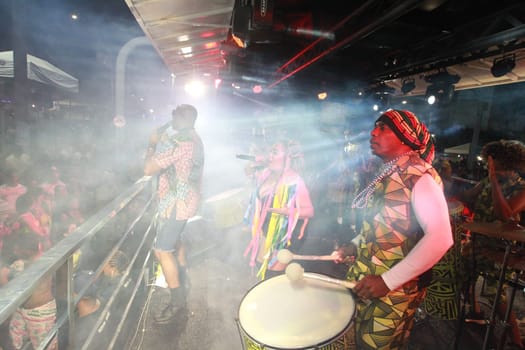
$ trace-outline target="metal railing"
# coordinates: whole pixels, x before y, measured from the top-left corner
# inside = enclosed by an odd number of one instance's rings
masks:
[[[130,261],[113,293],[105,305],[95,327],[91,332],[82,348],[87,348],[95,334],[96,328],[102,324],[125,281],[129,278],[133,267],[135,270],[133,288],[123,314],[119,315],[120,320],[110,341],[111,349],[114,345],[119,332],[122,328],[127,313],[147,270],[146,266],[151,259],[151,247],[154,237],[154,233],[152,229],[153,215],[145,215],[151,207],[154,196],[153,185],[150,177],[143,177],[124,191],[116,198],[83,223],[76,231],[59,241],[19,275],[4,286],[0,288],[0,323],[6,322],[17,309],[22,306],[38,287],[39,283],[50,276],[55,276],[55,297],[59,294],[64,296],[67,306],[62,314],[57,313],[56,325],[36,350],[45,349],[54,338],[58,336],[60,328],[66,325],[69,330],[68,342],[72,340],[72,336],[75,330],[75,306],[87,289],[82,290],[75,299],[73,291],[74,254],[82,247],[92,239],[112,220],[121,215],[133,200],[142,199],[136,213],[135,218],[126,222],[127,228],[111,247],[103,247],[109,251],[94,273],[94,279],[101,275],[104,266],[115,252],[120,249],[132,236],[137,243],[135,249],[129,255]],[[147,220],[145,232],[135,232],[136,224]],[[59,287],[57,281],[61,274],[66,281]],[[30,346],[26,343],[24,349]],[[73,344],[69,343],[68,348]]]

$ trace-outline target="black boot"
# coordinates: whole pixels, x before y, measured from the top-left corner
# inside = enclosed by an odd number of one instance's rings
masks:
[[[180,286],[183,288],[186,295],[187,296],[191,287],[191,282],[189,277],[188,270],[186,266],[180,266],[179,269],[179,278]]]
[[[169,289],[171,294],[171,302],[172,308],[179,309],[185,306],[186,300],[185,291],[184,293],[184,289],[181,284],[178,288],[171,288]]]
[[[158,324],[170,324],[176,320],[180,313],[181,306],[182,304],[179,299],[178,292],[171,292],[178,289],[180,292],[181,288],[174,289],[166,288],[158,288],[155,302],[155,306],[152,310],[152,314],[154,321]]]

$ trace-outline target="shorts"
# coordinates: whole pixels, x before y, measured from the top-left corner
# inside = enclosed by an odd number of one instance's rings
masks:
[[[183,232],[187,222],[187,220],[177,220],[173,217],[168,219],[162,218],[158,218],[157,224],[157,228],[156,241],[154,245],[155,250],[171,252],[175,250],[176,245],[180,239],[182,241]]]
[[[46,338],[55,325],[57,309],[55,298],[45,304],[31,309],[18,308],[14,313],[10,321],[9,330],[13,345],[15,349],[22,349],[25,341],[28,337],[31,342],[33,348],[37,348]],[[55,337],[46,349],[49,350],[53,350],[57,349],[57,338]]]

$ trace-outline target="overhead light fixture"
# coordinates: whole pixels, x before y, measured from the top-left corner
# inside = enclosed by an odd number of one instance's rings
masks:
[[[389,107],[391,95],[395,93],[396,89],[387,85],[383,82],[382,82],[367,90],[365,93],[366,98],[372,106],[372,109],[375,111],[385,110]]]
[[[431,105],[435,104],[436,100],[436,95],[432,94],[430,94],[429,96],[428,94],[427,100],[426,98],[428,104]]]
[[[325,91],[321,91],[323,92],[319,92],[317,95],[318,99],[321,100],[325,100],[328,96],[327,92]]]
[[[494,77],[500,77],[505,75],[509,73],[515,68],[516,64],[515,58],[515,54],[510,54],[499,58],[494,59],[493,64],[491,68],[491,72]]]
[[[444,103],[449,103],[452,99],[454,95],[455,88],[454,84],[458,83],[461,78],[459,75],[453,75],[449,73],[446,69],[440,69],[437,73],[423,77],[425,81],[431,84],[427,87],[426,94],[427,102],[430,104],[434,104],[435,102]]]
[[[449,103],[452,99],[454,95],[455,89],[454,85],[450,84],[432,84],[427,87],[426,94],[427,103],[431,105],[437,102],[444,104]]]
[[[414,90],[416,86],[415,81],[413,78],[410,78],[403,80],[401,89],[402,93],[406,95],[407,94]]]

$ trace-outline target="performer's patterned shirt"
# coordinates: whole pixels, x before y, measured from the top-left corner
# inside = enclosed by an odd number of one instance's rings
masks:
[[[200,195],[201,183],[204,161],[204,153],[202,141],[197,133],[192,129],[187,130],[180,130],[175,134],[171,136],[164,135],[164,137],[159,143],[154,159],[163,170],[160,174],[158,187],[159,207],[159,216],[166,218],[171,217],[173,210],[175,210],[176,220],[185,220],[190,218],[196,214],[200,204]]]

